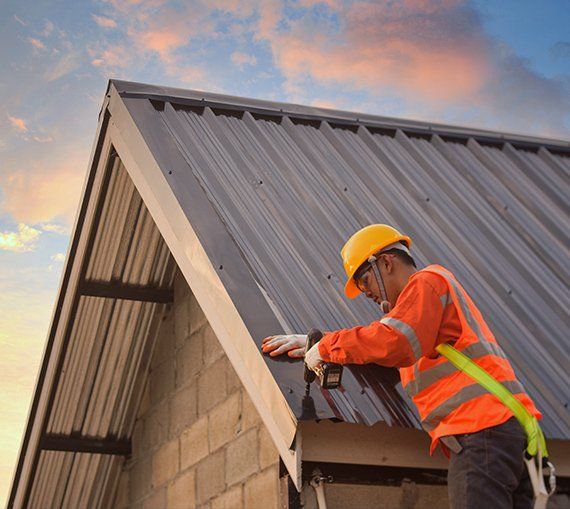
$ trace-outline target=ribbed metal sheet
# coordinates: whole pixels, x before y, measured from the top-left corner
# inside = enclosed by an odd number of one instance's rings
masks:
[[[80,296],[69,345],[45,432],[55,435],[107,439],[129,439],[138,402],[144,381],[141,377],[149,360],[149,338],[153,333],[153,322],[161,304],[98,297]],[[95,236],[94,247],[87,262],[86,281],[117,282],[161,288],[172,288],[175,265],[167,247],[122,164],[116,157],[110,176],[109,184]],[[41,451],[28,507],[105,507],[102,499],[116,480],[123,458],[96,454]]]
[[[153,121],[137,127],[150,138],[166,130],[175,140],[189,167],[177,169],[176,190],[182,197],[185,186],[201,186],[223,222],[230,239],[237,245],[253,276],[270,300],[286,331],[302,332],[314,327],[330,330],[378,320],[378,307],[362,298],[349,302],[343,295],[344,276],[339,256],[340,247],[355,230],[370,223],[383,222],[400,228],[414,238],[413,254],[420,264],[439,263],[451,269],[471,294],[507,352],[521,380],[544,414],[544,428],[549,437],[570,438],[568,337],[567,333],[569,293],[568,232],[570,159],[568,145],[562,143],[551,152],[538,141],[521,144],[498,135],[471,136],[456,129],[453,138],[429,125],[422,131],[381,125],[381,119],[346,123],[322,116],[303,115],[302,107],[295,107],[296,116],[276,107],[273,112],[236,103],[203,105],[207,101],[177,100],[174,94],[131,94],[124,92],[131,115],[139,108],[149,110],[148,98],[152,96]],[[267,358],[268,364],[298,418],[303,419],[332,417],[351,422],[373,423],[380,420],[403,426],[418,426],[417,416],[393,372],[373,366],[348,368],[342,389],[314,395],[314,410],[302,404],[303,386],[300,365]],[[229,288],[232,298],[239,303],[239,289]],[[266,331],[251,331],[259,344]],[[257,312],[241,303],[242,315]]]

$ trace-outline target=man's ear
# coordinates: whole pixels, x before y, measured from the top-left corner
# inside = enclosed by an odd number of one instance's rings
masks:
[[[394,269],[394,261],[395,257],[391,256],[385,256],[381,258],[383,264],[385,268],[386,273],[389,274],[393,273]]]

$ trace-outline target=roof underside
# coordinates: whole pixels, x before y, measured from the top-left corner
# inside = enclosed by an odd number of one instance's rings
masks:
[[[156,330],[156,321],[166,301],[171,300],[175,263],[148,211],[119,159],[112,156],[108,169],[97,221],[94,225],[91,250],[84,262],[84,272],[77,296],[77,305],[59,377],[54,387],[27,507],[109,507],[113,501],[104,498],[112,495],[123,463],[123,455],[130,450],[130,438],[150,359]],[[98,454],[85,453],[90,449]]]
[[[344,277],[338,253],[345,240],[358,228],[374,222],[390,223],[414,238],[414,256],[420,264],[439,263],[450,268],[474,298],[507,353],[519,377],[544,414],[544,428],[549,437],[570,438],[570,419],[567,408],[568,365],[566,332],[569,276],[567,228],[570,162],[568,143],[512,138],[507,142],[502,135],[455,128],[451,138],[447,127],[413,125],[413,129],[376,117],[350,121],[345,113],[341,119],[315,115],[313,110],[265,103],[234,100],[220,105],[218,96],[151,88],[118,82],[116,86],[145,139],[156,139],[165,131],[174,139],[188,166],[181,168],[163,168],[175,193],[183,200],[185,187],[200,184],[222,221],[229,239],[237,245],[257,285],[262,288],[286,332],[303,332],[314,326],[328,331],[379,319],[378,307],[362,298],[349,302],[343,296]],[[403,426],[418,426],[418,421],[393,371],[375,367],[349,367],[341,390],[314,392],[315,414],[302,407],[303,386],[300,365],[265,359],[299,419],[328,418],[371,424],[380,420]],[[240,298],[241,290],[229,265],[223,272],[224,281],[245,322],[258,311]],[[249,329],[256,341],[279,331]],[[211,252],[216,264],[224,258],[218,252]],[[200,219],[190,218],[200,235]]]

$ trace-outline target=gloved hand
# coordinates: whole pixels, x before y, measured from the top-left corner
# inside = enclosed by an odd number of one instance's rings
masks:
[[[323,362],[318,347],[318,343],[316,343],[308,350],[305,356],[305,363],[310,370],[315,371]]]
[[[290,335],[278,335],[266,337],[263,341],[262,346],[262,350],[265,354],[269,352],[270,356],[276,356],[287,352],[289,357],[296,358],[302,358],[304,355],[306,345],[307,337],[305,334],[294,334]]]

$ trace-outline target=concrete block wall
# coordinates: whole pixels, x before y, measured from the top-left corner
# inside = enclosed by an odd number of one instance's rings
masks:
[[[133,454],[125,465],[118,484],[114,507],[150,509],[241,509],[278,509],[278,453],[258,414],[183,277],[179,272],[175,280],[175,299],[163,318],[152,359],[143,399],[140,406],[132,438]]]

